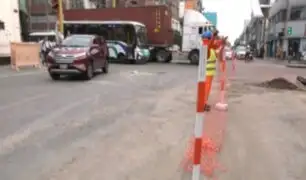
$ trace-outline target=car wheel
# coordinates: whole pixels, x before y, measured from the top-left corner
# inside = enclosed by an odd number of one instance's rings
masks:
[[[109,61],[107,58],[104,65],[102,68],[102,72],[106,74],[109,72]]]
[[[94,75],[94,71],[93,64],[91,61],[87,66],[87,67],[86,71],[84,75],[85,79],[88,80],[92,79]]]
[[[50,73],[49,74],[52,80],[59,80],[60,78],[60,74],[56,74]]]

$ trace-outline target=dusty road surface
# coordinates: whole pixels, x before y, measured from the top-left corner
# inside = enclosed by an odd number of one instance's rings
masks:
[[[184,64],[172,64],[124,65],[112,64],[110,74],[99,76],[88,82],[75,80],[54,82],[50,80],[45,72],[37,71],[25,71],[17,74],[4,69],[0,69],[0,168],[1,180],[18,180],[22,179],[37,180],[99,180],[103,179],[114,180],[176,180],[181,179],[180,164],[188,141],[192,134],[195,112],[196,67]],[[304,70],[288,69],[283,66],[260,62],[249,64],[238,63],[237,72],[230,85],[229,100],[230,108],[228,114],[227,127],[219,161],[227,168],[226,172],[221,173],[218,179],[223,180],[250,180],[254,179],[269,180],[306,179],[306,158],[305,154],[306,132],[305,112],[306,97],[303,92],[284,91],[265,89],[249,85],[249,83],[267,80],[275,76],[285,75],[291,78],[298,74],[306,74]]]

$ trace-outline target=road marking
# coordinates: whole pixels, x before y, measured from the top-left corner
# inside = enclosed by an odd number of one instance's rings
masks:
[[[30,97],[25,98],[20,100],[16,102],[11,103],[1,106],[0,107],[0,111],[7,110],[7,109],[15,107],[22,104],[27,103],[31,101],[33,101],[47,96],[47,94],[40,94],[38,95],[37,95]]]

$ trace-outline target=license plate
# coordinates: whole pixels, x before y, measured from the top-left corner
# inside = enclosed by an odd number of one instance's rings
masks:
[[[68,65],[67,67],[67,64],[61,64],[60,67],[60,69],[67,69]]]

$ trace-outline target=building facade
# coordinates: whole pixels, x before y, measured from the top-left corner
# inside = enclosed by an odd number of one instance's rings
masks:
[[[49,4],[49,1],[45,0],[28,0],[27,2],[29,18],[28,20],[29,22],[29,32],[46,31],[56,30],[55,29],[56,19],[56,15],[53,11],[51,7],[51,4]]]
[[[306,51],[306,0],[276,0],[272,6],[270,11],[269,18],[269,27],[267,43],[268,45],[268,56],[275,57],[285,58],[289,56],[293,56],[298,59],[299,52]]]
[[[259,57],[263,57],[265,54],[266,42],[268,26],[268,22],[269,10],[271,6],[270,0],[260,0],[257,2],[256,0],[257,6],[252,11],[250,20],[245,20],[244,25],[245,26],[243,31],[239,38],[235,41],[235,44],[245,44],[250,45],[251,48],[255,51],[255,55]]]

